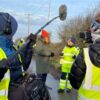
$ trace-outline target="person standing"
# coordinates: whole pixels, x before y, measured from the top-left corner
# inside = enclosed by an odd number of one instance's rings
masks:
[[[21,52],[21,53],[15,56],[14,57],[14,58],[10,60],[12,62],[9,62],[10,57],[11,57],[16,53],[16,49],[14,48],[13,37],[16,32],[17,28],[18,27],[17,22],[14,17],[7,13],[0,12],[0,100],[8,100],[8,94],[9,84],[12,82],[16,82],[19,78],[23,77],[24,73],[28,68],[31,61],[32,55],[32,48],[30,43],[26,45],[22,51]]]
[[[42,29],[42,33],[41,36],[39,36],[36,43],[36,47],[34,48],[34,52],[36,60],[36,73],[41,76],[42,79],[45,84],[46,81],[48,70],[50,66],[50,63],[49,65],[50,62],[49,63],[50,58],[50,57],[54,57],[54,53],[50,51],[48,51],[48,49],[50,45],[48,44],[50,44],[50,40],[49,33],[47,31],[43,30]]]
[[[100,14],[99,12],[96,16],[94,21],[92,21],[91,25],[91,29],[92,33],[91,33],[93,44],[90,44],[89,47],[85,48],[84,47],[82,51],[81,51],[79,55],[75,61],[72,67],[71,72],[69,76],[69,78],[70,82],[73,87],[74,88],[78,90],[78,100],[100,100]]]
[[[75,59],[79,53],[79,48],[75,46],[76,40],[76,39],[72,37],[68,39],[66,45],[63,50],[61,54],[62,58],[60,61],[61,67],[61,76],[59,86],[58,93],[63,93],[65,89],[65,85],[67,89],[68,94],[71,90],[72,88],[72,86],[70,84],[69,79],[68,81],[68,76],[70,72],[70,70],[74,61],[75,61]],[[66,83],[67,80],[67,85]]]

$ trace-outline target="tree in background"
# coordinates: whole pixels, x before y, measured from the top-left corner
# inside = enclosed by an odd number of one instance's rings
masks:
[[[84,32],[85,31],[90,27],[92,19],[95,15],[96,14],[99,12],[100,12],[99,10],[100,6],[100,2],[97,7],[94,8],[96,9],[88,10],[90,9],[86,10],[89,12],[86,12],[86,14],[82,16],[78,16],[67,20],[67,21],[62,24],[64,25],[58,26],[58,34],[60,38],[62,41],[62,45],[65,45],[64,42],[66,39],[67,38],[71,36],[74,36],[77,40],[77,44],[80,48],[84,48],[82,47],[86,46],[86,43],[82,43],[84,42],[80,39],[79,34],[80,32]]]

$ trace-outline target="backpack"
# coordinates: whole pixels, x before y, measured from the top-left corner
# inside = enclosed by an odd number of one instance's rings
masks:
[[[49,93],[46,86],[45,86],[44,82],[42,82],[41,78],[33,74],[26,76],[22,79],[16,83],[11,83],[9,87],[9,91],[8,96],[9,100],[51,100]]]

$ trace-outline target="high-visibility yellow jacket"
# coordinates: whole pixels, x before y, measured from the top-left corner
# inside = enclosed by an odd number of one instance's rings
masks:
[[[79,95],[78,100],[100,100],[100,68],[96,66],[93,64],[92,63],[90,59],[88,51],[89,51],[88,48],[85,48],[84,51],[84,55],[86,66],[86,72],[84,80],[79,90]]]
[[[10,69],[8,69],[3,78],[0,82],[0,100],[8,100],[8,92],[10,80]],[[7,57],[5,53],[1,47],[0,50],[0,60],[5,59],[7,59]],[[22,61],[20,55],[18,54],[19,61],[22,63]],[[22,69],[22,75],[24,75],[24,72],[23,71],[24,71],[23,68],[24,67],[21,67]],[[18,49],[14,46],[14,47],[16,50]]]
[[[61,60],[60,59],[60,64],[62,64],[62,72],[70,71],[72,65],[75,60],[73,57],[78,55],[80,50],[79,49],[79,48],[74,46],[72,47],[65,46],[62,52],[63,54],[63,56]]]
[[[0,100],[8,100],[8,91],[10,79],[10,70],[8,69],[3,78],[0,82]],[[5,59],[7,59],[7,57],[4,51],[0,48],[0,60]]]

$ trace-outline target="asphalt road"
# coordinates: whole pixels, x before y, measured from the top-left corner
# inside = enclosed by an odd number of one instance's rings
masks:
[[[48,74],[48,75],[47,79],[46,84],[49,88],[48,89],[50,93],[51,97],[51,100],[77,100],[77,91],[73,89],[72,89],[71,93],[67,93],[65,90],[65,93],[61,94],[58,94],[57,92],[59,84],[59,80],[55,80],[52,75]]]

